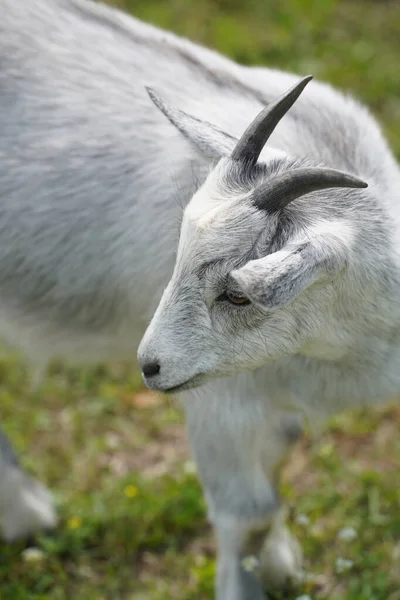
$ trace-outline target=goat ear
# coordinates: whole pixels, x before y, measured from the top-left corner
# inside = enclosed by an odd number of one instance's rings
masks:
[[[302,243],[294,244],[285,247],[279,251],[259,259],[250,261],[243,267],[232,272],[232,277],[237,281],[245,295],[255,304],[265,308],[273,309],[288,305],[304,290],[316,281],[333,276],[343,267],[346,261],[343,253],[332,252],[325,246],[307,241]]]
[[[157,107],[182,134],[205,156],[212,159],[220,159],[221,157],[230,155],[237,143],[237,139],[224,132],[215,126],[206,121],[194,117],[175,107],[170,105],[151,88],[146,88],[151,99]]]

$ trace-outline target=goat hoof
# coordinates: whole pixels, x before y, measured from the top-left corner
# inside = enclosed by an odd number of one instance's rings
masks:
[[[27,476],[23,471],[18,468],[13,468],[7,479],[7,492],[2,499],[2,505],[0,509],[0,523],[3,536],[6,541],[10,542],[31,537],[40,531],[52,529],[57,525],[57,518],[51,493],[39,482]]]
[[[260,573],[263,584],[270,590],[286,591],[298,587],[302,582],[304,578],[302,567],[303,557],[301,548],[297,540],[289,531],[285,526],[276,532],[272,532],[267,538],[260,554]]]

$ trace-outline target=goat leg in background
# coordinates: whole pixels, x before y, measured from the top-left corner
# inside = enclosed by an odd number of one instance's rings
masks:
[[[217,600],[264,600],[263,583],[268,588],[281,590],[296,584],[301,576],[301,552],[297,542],[285,527],[284,511],[280,503],[277,489],[280,466],[296,438],[293,419],[289,425],[282,413],[265,406],[265,396],[258,398],[239,395],[240,385],[236,376],[228,380],[215,380],[202,388],[183,395],[189,439],[208,505],[209,517],[215,528],[218,550],[217,589]],[[302,431],[298,425],[297,437]]]
[[[3,537],[8,541],[13,541],[20,538],[27,538],[41,530],[55,527],[57,520],[51,493],[40,483],[26,474],[20,466],[18,460],[9,440],[0,429],[0,526]]]

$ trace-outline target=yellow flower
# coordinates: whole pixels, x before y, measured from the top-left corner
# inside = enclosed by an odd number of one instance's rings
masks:
[[[115,399],[119,397],[120,393],[120,389],[117,385],[106,383],[108,384],[103,384],[100,388],[100,394],[109,399]]]
[[[320,457],[325,458],[327,458],[332,455],[332,454],[334,450],[334,446],[332,444],[326,443],[328,444],[324,444],[319,450],[319,453]]]
[[[82,526],[82,519],[78,517],[71,517],[68,521],[68,523],[67,524],[69,529],[77,530],[78,529]]]
[[[139,493],[139,491],[137,487],[133,485],[127,485],[124,490],[124,492],[125,496],[129,498],[133,498],[137,496]]]

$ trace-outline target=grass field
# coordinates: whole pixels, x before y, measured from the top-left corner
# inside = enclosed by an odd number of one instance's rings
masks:
[[[144,390],[139,377],[127,364],[76,370],[55,364],[38,393],[29,393],[28,372],[17,358],[0,361],[0,419],[20,453],[25,467],[56,491],[61,523],[54,534],[41,536],[28,552],[23,544],[0,545],[0,599],[7,600],[204,600],[212,598],[214,567],[214,545],[195,471],[187,451],[181,414],[172,401]],[[400,600],[400,407],[395,405],[341,416],[330,423],[321,439],[314,442],[307,436],[299,443],[285,470],[284,494],[292,509],[290,520],[305,549],[307,569],[313,576],[292,598],[307,595],[314,600]],[[310,72],[354,92],[369,104],[382,123],[396,153],[400,157],[400,13],[398,1],[274,0],[128,0],[118,3],[136,15],[225,52],[241,62],[265,64],[305,74]]]

